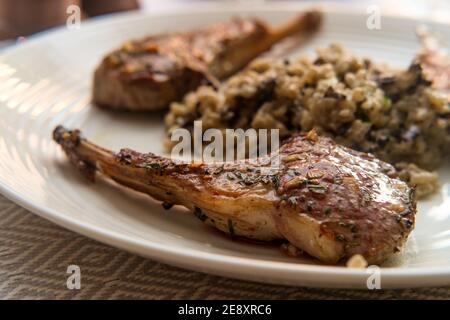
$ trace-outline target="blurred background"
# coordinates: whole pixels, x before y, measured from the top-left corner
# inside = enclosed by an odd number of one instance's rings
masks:
[[[60,25],[65,24],[68,16],[67,8],[72,5],[78,6],[81,10],[81,17],[84,19],[91,17],[114,12],[139,9],[140,5],[138,0],[37,0],[0,0],[0,39],[7,39],[16,38],[29,35],[46,29]]]
[[[376,4],[380,6],[382,14],[399,15],[413,17],[417,19],[430,19],[450,23],[450,0],[371,0],[304,1],[300,0],[292,1],[260,0],[138,0],[7,0],[0,0],[0,48],[25,40],[27,36],[66,23],[68,16],[67,8],[72,5],[78,6],[82,21],[97,16],[116,12],[132,10],[151,11],[159,11],[180,9],[198,6],[207,7],[225,5],[241,6],[262,5],[266,3],[307,3],[312,4],[322,3],[325,7],[336,6],[350,10],[360,10],[364,13],[369,5]]]

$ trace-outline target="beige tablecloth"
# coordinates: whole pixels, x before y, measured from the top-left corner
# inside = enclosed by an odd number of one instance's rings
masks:
[[[62,228],[30,213],[0,195],[0,299],[337,299],[363,299],[367,298],[380,299],[450,299],[450,288],[426,288],[420,289],[371,291],[318,289],[302,288],[268,285],[229,279],[175,268],[125,252],[97,242]],[[66,285],[68,274],[66,273],[68,265],[79,265],[81,272],[81,290],[69,290]]]

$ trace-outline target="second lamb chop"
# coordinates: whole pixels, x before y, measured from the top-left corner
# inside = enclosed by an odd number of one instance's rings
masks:
[[[330,139],[317,136],[314,131],[306,135],[296,135],[284,142],[279,150],[280,166],[273,172],[263,171],[261,166],[241,160],[219,164],[180,163],[152,154],[142,154],[126,148],[117,153],[102,148],[82,138],[78,130],[68,131],[61,126],[54,130],[54,140],[60,144],[73,164],[91,179],[99,172],[121,184],[149,195],[170,205],[182,205],[193,211],[197,217],[206,223],[234,236],[267,241],[284,238],[294,246],[327,263],[334,263],[360,253],[369,263],[381,263],[401,248],[414,226],[416,206],[412,190],[403,182],[395,178],[396,172],[392,166],[377,159],[371,155],[354,151],[336,144]],[[257,163],[269,163],[264,158]],[[273,157],[272,153],[262,157]]]

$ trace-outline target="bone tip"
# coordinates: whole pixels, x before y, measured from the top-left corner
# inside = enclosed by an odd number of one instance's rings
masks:
[[[95,176],[96,168],[94,164],[82,158],[76,149],[81,143],[81,132],[78,130],[68,130],[61,125],[58,125],[53,131],[53,138],[62,148],[68,157],[71,162],[87,179],[91,181],[95,181]]]
[[[57,142],[59,145],[64,139],[65,134],[66,136],[67,131],[62,125],[58,125],[53,131],[52,136],[53,136],[53,140]]]

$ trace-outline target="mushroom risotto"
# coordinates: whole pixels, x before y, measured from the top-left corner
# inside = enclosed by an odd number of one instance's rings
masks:
[[[172,104],[165,121],[168,135],[176,128],[192,128],[194,120],[202,120],[203,131],[209,128],[256,128],[279,128],[281,137],[286,137],[295,132],[315,129],[320,134],[332,137],[339,143],[361,151],[373,153],[381,159],[396,165],[402,179],[416,186],[417,195],[421,197],[434,192],[438,187],[438,178],[435,172],[429,171],[437,168],[450,155],[450,109],[446,96],[433,89],[423,72],[420,64],[415,60],[407,70],[396,70],[350,54],[341,45],[333,44],[326,48],[317,50],[317,57],[314,61],[304,57],[291,60],[274,60],[263,58],[254,61],[248,68],[229,79],[218,88],[203,86],[194,92],[187,94],[182,102]]]

